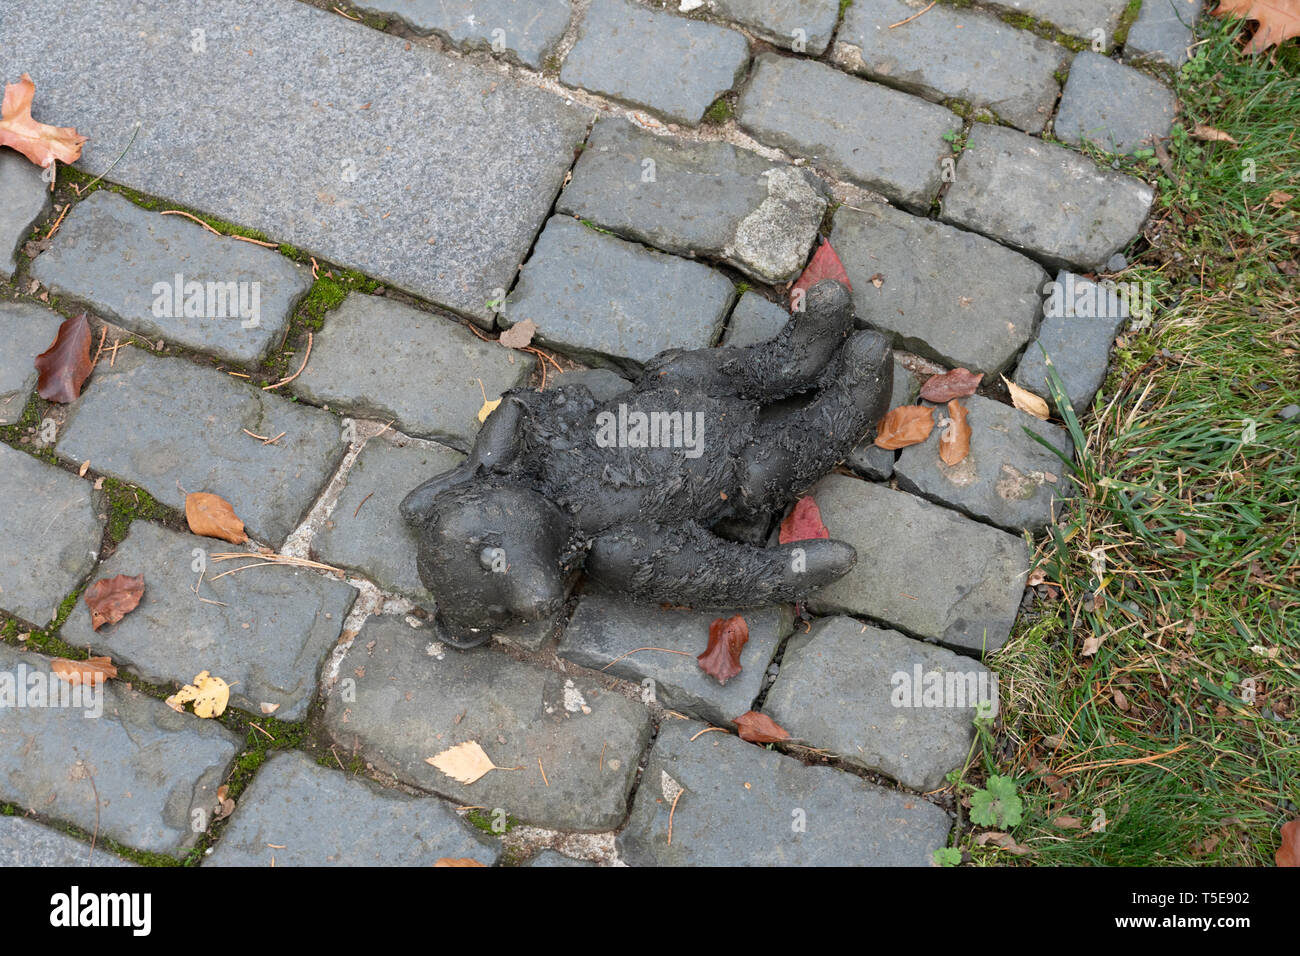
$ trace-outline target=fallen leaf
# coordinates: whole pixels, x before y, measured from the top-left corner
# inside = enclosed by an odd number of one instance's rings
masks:
[[[986,845],[991,844],[1006,850],[1016,856],[1032,855],[1034,851],[1019,844],[1007,833],[995,831],[986,831],[976,836],[975,841],[978,845]]]
[[[934,425],[933,412],[929,407],[914,405],[898,407],[889,411],[880,422],[874,442],[876,446],[890,450],[898,449],[923,442],[929,437]]]
[[[970,450],[971,428],[967,421],[968,411],[958,400],[954,399],[947,403],[948,411],[948,423],[940,437],[939,450],[941,460],[950,467],[958,464],[966,458]]]
[[[1128,712],[1131,706],[1126,696],[1119,688],[1112,688],[1112,696],[1116,706],[1121,712]]]
[[[1256,53],[1300,35],[1300,0],[1220,0],[1212,15],[1220,17],[1231,14],[1243,19],[1254,20],[1257,25],[1255,32],[1245,49],[1251,53]]]
[[[91,614],[92,630],[98,630],[104,623],[115,624],[139,605],[144,589],[144,575],[133,576],[120,574],[112,578],[104,578],[95,582],[86,590],[84,598]]]
[[[217,794],[218,806],[214,815],[214,821],[224,819],[232,814],[235,808],[235,801],[228,796],[229,786],[224,784],[218,787]]]
[[[82,386],[92,369],[90,353],[91,332],[86,314],[82,314],[62,322],[51,347],[36,357],[34,364],[39,374],[37,390],[41,398],[58,403],[69,403],[77,399]]]
[[[740,738],[746,741],[756,743],[772,743],[789,739],[790,734],[769,717],[756,711],[750,711],[733,720],[737,727]]]
[[[186,495],[185,512],[188,525],[193,534],[213,537],[237,544],[245,543],[248,539],[242,520],[237,517],[230,503],[218,495],[200,492],[193,492]]]
[[[803,272],[791,287],[790,292],[792,305],[800,294],[805,294],[808,289],[825,279],[832,279],[839,282],[852,291],[852,286],[844,266],[828,240],[823,240]]]
[[[948,372],[930,377],[921,388],[920,398],[940,405],[956,398],[967,397],[975,393],[984,376],[959,367]]]
[[[869,280],[874,287],[878,289],[882,287],[885,276],[881,273],[876,273]]]
[[[72,685],[78,685],[84,682],[97,683],[117,677],[117,668],[112,664],[110,657],[92,657],[86,660],[72,660],[59,658],[51,661],[51,670],[56,676]]]
[[[271,715],[280,708],[280,703],[260,702],[259,706],[261,711],[264,715]]]
[[[37,122],[30,116],[36,85],[25,72],[17,84],[6,84],[3,101],[0,105],[0,146],[12,147],[40,167],[47,167],[55,160],[69,165],[80,158],[82,147],[87,138],[78,134],[74,128],[60,128]]]
[[[1275,862],[1278,867],[1300,867],[1300,818],[1289,821],[1281,827],[1281,843],[1275,854]]]
[[[779,530],[779,543],[784,544],[796,541],[820,539],[829,539],[829,531],[822,522],[820,512],[815,500],[809,495],[798,500],[788,516],[782,520]]]
[[[1046,573],[1044,569],[1039,568],[1031,572],[1026,582],[1028,587],[1035,587],[1042,584],[1046,579]]]
[[[1279,190],[1272,190],[1265,199],[1269,204],[1279,208],[1283,207],[1294,198],[1294,194]]]
[[[501,345],[513,349],[522,349],[530,344],[538,327],[532,319],[525,319],[500,334],[498,341]]]
[[[749,637],[748,626],[742,615],[737,615],[727,619],[719,618],[710,623],[707,649],[696,658],[701,668],[721,684],[741,673],[740,654]]]
[[[1081,829],[1083,826],[1083,822],[1080,818],[1069,816],[1059,816],[1052,820],[1053,825],[1059,828],[1066,829]]]
[[[480,424],[484,423],[489,415],[501,404],[501,398],[484,402],[477,415],[477,419]]]
[[[223,679],[210,675],[208,671],[201,671],[194,679],[194,683],[185,685],[176,693],[167,698],[165,702],[176,711],[183,712],[183,704],[192,702],[195,715],[201,718],[208,719],[220,716],[226,708],[229,698],[229,686]]]
[[[1093,636],[1085,639],[1081,654],[1086,657],[1094,655],[1099,649],[1104,640],[1103,636]]]
[[[1225,142],[1237,145],[1237,141],[1229,134],[1207,125],[1198,124],[1193,127],[1191,133],[1192,137],[1199,140],[1210,142]]]
[[[1008,388],[1014,407],[1042,420],[1047,420],[1049,416],[1049,410],[1047,402],[1037,395],[1019,386],[1002,376],[1002,380]]]
[[[432,865],[435,867],[483,867],[486,865],[470,858],[440,858]]]
[[[453,779],[465,785],[472,784],[490,771],[504,769],[496,766],[477,742],[468,740],[424,761]]]

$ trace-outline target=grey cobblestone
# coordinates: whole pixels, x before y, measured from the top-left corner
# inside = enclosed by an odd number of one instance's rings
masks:
[[[1068,34],[1084,39],[1099,39],[1104,46],[1110,45],[1129,0],[987,0],[990,6],[1002,8],[1009,12],[1027,15],[1042,23],[1049,24]]]
[[[1195,38],[1195,24],[1201,13],[1203,5],[1202,0],[1144,0],[1139,15],[1130,28],[1125,41],[1124,55],[1126,60],[1153,60],[1163,62],[1177,69],[1189,60],[1188,51]]]
[[[1053,127],[1058,139],[1077,146],[1086,141],[1110,152],[1125,154],[1142,147],[1152,148],[1156,142],[1168,136],[1176,113],[1177,103],[1173,92],[1156,80],[1130,67],[1100,55],[1085,50],[1077,55],[1071,68]]]
[[[569,0],[532,0],[524,5],[512,0],[361,0],[354,8],[396,15],[423,35],[436,34],[463,49],[472,50],[486,49],[506,54],[516,61],[536,69],[544,68],[567,29],[571,10]]]
[[[721,344],[727,347],[741,347],[768,340],[777,334],[789,320],[790,316],[788,309],[763,297],[752,291],[746,291],[733,310]]]
[[[4,341],[4,349],[0,356],[0,425],[10,424],[21,420],[27,402],[37,385],[38,373],[34,364],[35,358],[50,347],[55,339],[63,317],[36,303],[18,301],[14,302],[0,302],[0,341]]]
[[[90,843],[84,843],[60,831],[25,818],[0,816],[0,867],[122,867],[135,865],[129,861],[121,858],[99,846],[92,851]]]
[[[839,0],[705,0],[705,9],[718,16],[745,26],[779,46],[798,52],[819,55],[825,50],[830,41],[839,17]]]
[[[41,179],[41,170],[24,157],[9,149],[2,149],[0,153],[0,278],[11,278],[17,266],[16,251],[35,222],[49,210],[50,204],[48,185]]]

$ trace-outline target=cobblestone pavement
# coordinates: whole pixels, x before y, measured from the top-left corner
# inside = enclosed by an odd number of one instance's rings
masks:
[[[444,857],[497,865],[932,864],[954,821],[945,775],[962,765],[973,738],[974,698],[922,703],[920,681],[985,687],[1027,592],[1031,543],[1069,492],[1065,431],[1012,408],[999,376],[1046,396],[1044,349],[1080,413],[1090,406],[1127,313],[1114,295],[1080,274],[1115,272],[1146,218],[1153,190],[1098,157],[1132,151],[1167,133],[1177,106],[1160,70],[1184,63],[1199,1],[1024,0],[929,4],[913,0],[365,0],[354,8],[287,0],[0,0],[0,77],[35,77],[37,118],[90,136],[81,161],[53,185],[16,153],[0,149],[0,802],[0,859],[6,863],[427,864]],[[715,612],[632,606],[617,595],[581,588],[558,618],[500,632],[491,647],[463,654],[437,643],[397,502],[417,482],[456,464],[473,443],[481,404],[511,387],[580,380],[607,399],[656,351],[760,342],[786,321],[785,294],[823,235],[847,266],[859,318],[893,337],[898,362],[893,405],[912,403],[925,376],[957,365],[986,374],[969,407],[972,453],[957,467],[940,463],[933,437],[898,454],[865,445],[811,491],[832,534],[858,547],[858,567],[810,600],[804,621],[789,606],[751,610],[741,675],[722,686],[695,666]],[[63,406],[38,398],[33,363],[65,318],[86,311],[103,352],[79,399]],[[122,670],[90,712],[28,694],[48,681],[52,657],[108,654]],[[230,500],[253,541],[229,546],[190,534],[180,510],[192,490]],[[92,580],[143,573],[145,599],[124,621],[94,630],[82,594]],[[229,711],[218,721],[173,712],[162,699],[205,669],[233,684]],[[215,553],[265,547],[340,570],[271,565],[218,577]],[[427,759],[472,740],[502,769],[458,784]],[[182,308],[187,282],[258,290],[251,312]],[[794,739],[770,749],[725,732],[750,709],[772,716]],[[528,319],[555,364],[495,344],[495,333]]]

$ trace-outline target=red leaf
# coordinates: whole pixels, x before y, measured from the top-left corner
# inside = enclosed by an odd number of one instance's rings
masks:
[[[1300,867],[1300,817],[1283,825],[1281,829],[1281,844],[1275,855],[1275,862],[1278,867]]]
[[[697,658],[702,669],[723,684],[729,679],[741,673],[740,654],[749,637],[748,627],[744,617],[737,615],[727,619],[718,618],[710,624],[708,646]]]
[[[974,394],[982,380],[983,374],[974,374],[964,368],[957,368],[943,374],[935,375],[928,379],[922,387],[920,393],[922,399],[939,404],[945,403],[953,399],[967,397]]]
[[[852,291],[852,286],[844,266],[828,240],[824,240],[815,253],[806,268],[792,286],[790,291],[792,304],[795,300],[797,291],[802,289],[804,293],[814,285],[825,279],[832,279],[839,282]]]
[[[90,351],[91,330],[85,313],[62,322],[52,346],[35,358],[34,366],[38,372],[38,394],[45,400],[60,403],[70,403],[78,397],[82,385],[92,370]]]
[[[740,738],[749,742],[760,743],[772,743],[790,739],[790,734],[769,717],[756,711],[751,711],[734,719]]]
[[[84,598],[91,613],[92,630],[97,630],[105,623],[117,623],[128,613],[136,608],[142,598],[144,587],[143,575],[133,577],[120,574],[115,577],[98,580],[87,589]]]
[[[789,514],[781,523],[779,531],[779,543],[784,544],[796,541],[816,539],[829,539],[829,532],[822,521],[818,505],[810,495],[799,499]]]

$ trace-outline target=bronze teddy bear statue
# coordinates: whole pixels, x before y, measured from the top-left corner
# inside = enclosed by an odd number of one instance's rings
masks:
[[[508,391],[486,420],[467,459],[453,470],[430,479],[408,494],[399,508],[418,538],[418,575],[437,601],[435,620],[443,640],[462,650],[487,642],[495,629],[540,618],[558,611],[578,571],[636,601],[733,609],[796,600],[849,572],[857,554],[846,542],[822,539],[764,548],[734,537],[746,521],[766,529],[772,517],[852,451],[884,414],[893,382],[889,341],[876,331],[856,331],[850,292],[835,280],[823,280],[808,290],[804,305],[774,338],[748,347],[664,351],[649,361],[631,389],[601,404],[582,384]]]

